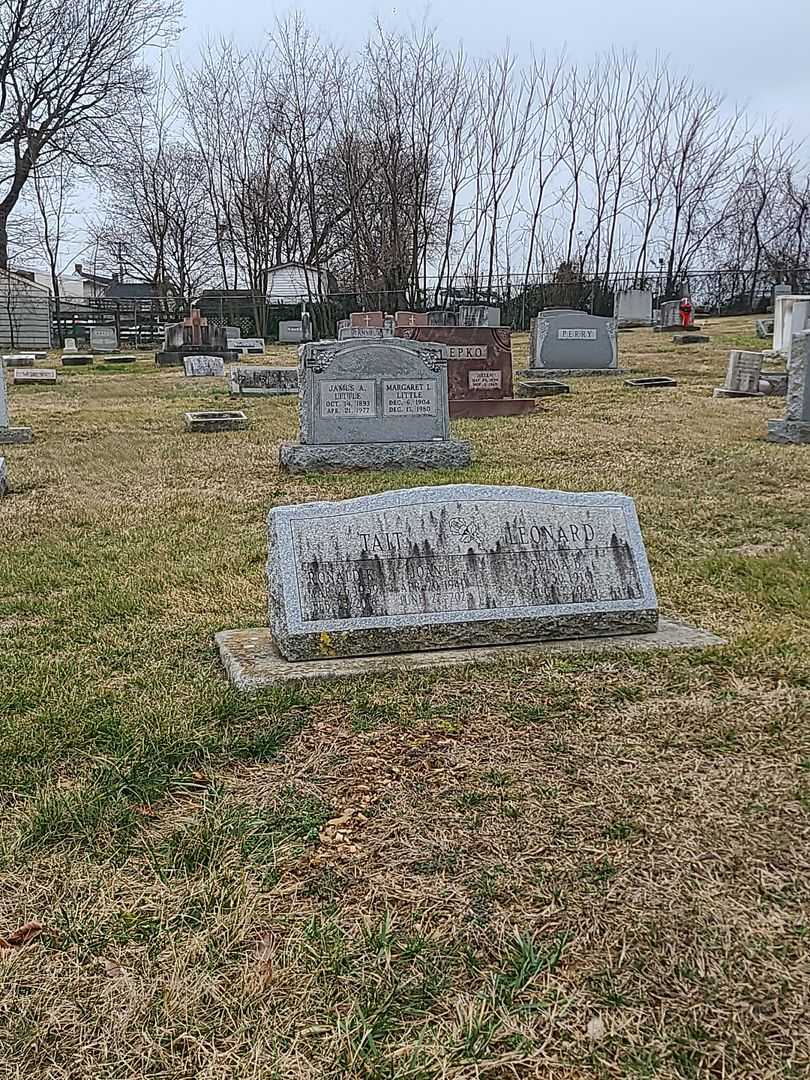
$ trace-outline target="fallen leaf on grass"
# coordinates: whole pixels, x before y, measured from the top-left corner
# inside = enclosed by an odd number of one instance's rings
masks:
[[[274,944],[272,933],[266,932],[260,935],[257,948],[257,959],[258,969],[261,980],[264,985],[268,985],[273,980],[273,966]]]
[[[605,1026],[604,1022],[600,1016],[594,1016],[589,1022],[587,1026],[587,1033],[590,1039],[597,1041],[603,1039],[605,1035]]]
[[[123,968],[116,961],[104,958],[103,963],[104,971],[105,975],[111,978],[115,978],[122,977],[125,973]]]
[[[39,937],[45,930],[44,926],[37,922],[33,921],[25,924],[16,930],[11,932],[4,937],[0,937],[0,949],[15,949],[23,947],[31,943]]]

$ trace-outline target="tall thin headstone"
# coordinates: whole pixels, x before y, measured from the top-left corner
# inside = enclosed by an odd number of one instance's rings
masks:
[[[784,419],[768,422],[768,441],[779,443],[805,444],[810,443],[810,330],[804,330],[792,337],[789,363],[786,402],[786,415]]]
[[[6,368],[0,364],[0,444],[16,444],[32,442],[32,430],[27,427],[11,427],[10,422],[6,382]]]

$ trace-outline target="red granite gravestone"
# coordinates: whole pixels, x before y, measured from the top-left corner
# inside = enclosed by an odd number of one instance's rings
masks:
[[[427,326],[429,322],[427,313],[407,312],[401,311],[395,313],[395,327],[412,327]]]
[[[372,312],[353,312],[350,316],[350,325],[353,327],[366,328],[383,328],[384,324],[384,313],[380,311]]]
[[[439,343],[449,346],[448,379],[450,418],[473,418],[524,415],[535,411],[536,403],[533,399],[517,399],[513,397],[512,380],[511,331],[505,328],[441,326],[397,327],[396,336],[413,340]]]

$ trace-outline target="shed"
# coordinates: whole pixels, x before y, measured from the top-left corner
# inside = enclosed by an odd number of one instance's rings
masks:
[[[0,350],[48,349],[51,345],[51,318],[50,295],[47,287],[11,271],[0,270]]]
[[[325,297],[330,290],[329,273],[325,270],[298,262],[287,262],[268,268],[267,300],[272,303],[287,303]]]

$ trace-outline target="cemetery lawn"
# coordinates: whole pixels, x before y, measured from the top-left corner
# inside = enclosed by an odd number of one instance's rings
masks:
[[[12,489],[0,517],[0,1078],[389,1078],[797,1078],[808,1074],[808,975],[810,971],[810,574],[810,448],[768,445],[765,422],[784,413],[783,399],[714,400],[730,347],[761,348],[747,319],[706,320],[710,345],[683,347],[645,330],[620,335],[620,362],[636,373],[675,375],[677,389],[631,390],[618,378],[571,380],[571,396],[547,399],[533,418],[455,422],[454,433],[472,440],[477,462],[463,473],[285,477],[276,470],[277,443],[296,434],[296,406],[292,400],[245,399],[251,429],[228,434],[186,435],[181,416],[186,409],[232,407],[222,380],[192,380],[140,358],[134,370],[62,369],[57,387],[10,387],[11,422],[34,428],[34,444],[4,448]],[[727,637],[729,645],[708,652],[584,657],[437,671],[241,697],[227,687],[211,645],[215,631],[264,623],[264,514],[273,505],[454,481],[624,492],[635,497],[663,612]],[[515,360],[525,358],[526,335],[518,335]]]

